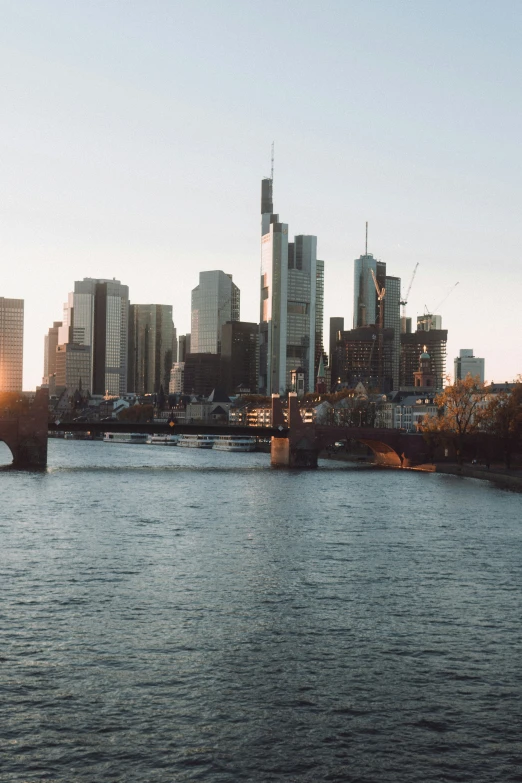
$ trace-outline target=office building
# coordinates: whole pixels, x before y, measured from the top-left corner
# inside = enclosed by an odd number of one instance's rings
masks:
[[[415,374],[419,367],[422,354],[426,351],[430,355],[431,371],[435,377],[435,391],[439,392],[443,390],[446,374],[446,360],[447,330],[439,329],[431,329],[427,331],[418,328],[416,332],[401,334],[400,377],[400,389],[415,388]]]
[[[400,339],[401,327],[400,304],[400,278],[386,275],[386,263],[376,259],[366,250],[365,254],[354,261],[354,300],[353,323],[354,329],[374,325],[380,325],[380,307],[382,307],[382,324],[384,328],[393,330],[393,345],[392,350],[390,376],[393,389],[398,389],[400,376]],[[385,292],[384,298],[379,302],[374,277],[380,290],[384,288]]]
[[[328,358],[325,352],[324,343],[324,261],[318,259],[316,263],[316,307],[315,330],[315,353],[314,374],[316,378],[321,358],[323,359],[323,366],[328,362]]]
[[[337,345],[341,338],[341,334],[344,330],[344,317],[331,317],[329,321],[329,365],[331,372],[331,389],[335,390],[339,382],[339,375],[338,358]]]
[[[257,394],[258,383],[259,348],[258,339],[259,329],[256,323],[236,321],[224,324],[222,328],[222,347],[221,351],[222,365],[222,386],[229,395],[237,394],[240,390],[245,393]]]
[[[92,394],[107,394],[116,396],[127,392],[128,370],[128,322],[129,306],[128,287],[116,280],[86,278],[75,282],[74,292],[69,294],[68,301],[64,306],[63,326],[59,328],[58,344],[73,343],[90,347],[90,377],[88,385]]]
[[[52,327],[50,327],[47,334],[44,339],[44,362],[43,383],[47,385],[49,377],[53,375],[56,371],[56,350],[59,343],[58,340],[60,329],[63,325],[61,321],[55,321]]]
[[[186,354],[191,353],[191,334],[189,333],[185,335],[180,335],[179,340],[179,345],[177,361],[180,362],[184,362]]]
[[[183,394],[184,390],[184,372],[185,364],[183,360],[182,362],[175,362],[172,367],[170,373],[169,394]]]
[[[273,212],[272,179],[263,179],[261,194],[261,257],[259,389],[262,394],[284,393],[291,388],[291,372],[302,366],[305,373],[306,391],[313,391],[315,382],[316,294],[317,282],[317,240],[315,236],[305,235],[295,236],[292,243],[288,243],[288,225],[279,221],[279,216]]]
[[[386,275],[385,280],[384,317],[384,327],[393,329],[393,344],[391,373],[392,381],[392,388],[398,391],[400,376],[400,342],[401,328],[400,305],[400,292],[401,282],[400,278]]]
[[[475,357],[473,353],[473,349],[461,349],[458,357],[454,359],[454,377],[455,381],[459,380],[463,380],[469,375],[473,378],[478,378],[481,383],[484,383],[485,375],[485,362],[484,358]]]
[[[186,394],[208,397],[213,389],[221,385],[221,358],[219,354],[211,353],[192,353],[185,356],[184,368],[183,391]]]
[[[417,317],[417,330],[425,331],[436,330],[442,330],[442,320],[440,315],[436,315],[429,313],[427,313]]]
[[[76,343],[71,342],[60,345],[57,345],[55,356],[55,373],[54,384],[57,394],[65,390],[71,394],[79,390],[87,393],[92,391],[91,386],[91,350],[89,346],[83,345]]]
[[[0,392],[17,392],[22,391],[23,377],[23,340],[24,318],[24,300],[0,297]]]
[[[161,387],[165,393],[169,388],[171,368],[174,362],[175,331],[172,318],[172,306],[155,304],[132,304],[129,308],[129,349],[128,372],[128,391],[143,394],[159,393]]]
[[[190,354],[207,353],[219,354],[221,350],[221,331],[224,324],[228,321],[238,321],[240,314],[240,294],[239,289],[232,281],[232,276],[219,270],[199,273],[199,284],[192,291],[191,322],[191,341]]]

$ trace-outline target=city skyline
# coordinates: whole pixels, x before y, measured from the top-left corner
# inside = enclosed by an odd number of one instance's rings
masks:
[[[469,343],[486,360],[487,380],[511,380],[519,371],[516,338],[520,331],[520,310],[504,306],[506,285],[517,302],[522,280],[518,258],[521,236],[517,217],[522,188],[512,163],[518,155],[518,71],[522,60],[514,35],[522,19],[519,5],[502,2],[503,12],[473,3],[406,6],[395,1],[375,9],[359,2],[321,12],[307,4],[279,9],[281,23],[274,32],[266,6],[241,15],[234,4],[204,10],[163,3],[128,7],[123,28],[117,6],[87,8],[58,2],[54,8],[23,0],[7,9],[2,30],[6,108],[0,139],[5,165],[1,251],[5,269],[1,296],[25,300],[24,389],[34,388],[42,379],[42,337],[60,315],[65,292],[73,279],[117,277],[128,285],[134,300],[171,303],[178,334],[190,332],[190,293],[201,270],[227,269],[242,292],[242,320],[258,321],[258,181],[270,168],[270,142],[276,141],[275,184],[277,207],[296,235],[311,229],[320,239],[325,266],[325,329],[331,315],[352,321],[353,260],[364,251],[364,223],[370,221],[369,251],[406,284],[420,261],[407,310],[413,321],[427,309],[432,311],[458,280],[460,284],[440,310],[448,336],[448,359]],[[198,40],[206,58],[194,58],[193,40]],[[285,72],[285,91],[273,89]],[[293,29],[300,46],[288,39],[288,30]],[[441,62],[435,79],[431,71],[433,62]],[[297,115],[307,116],[307,123],[295,124]],[[372,31],[372,47],[366,46],[368,29]],[[270,37],[269,58],[262,42]],[[314,45],[328,38],[328,48]],[[314,58],[304,56],[313,46]]]

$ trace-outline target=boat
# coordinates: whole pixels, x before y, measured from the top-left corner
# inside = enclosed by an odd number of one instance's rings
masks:
[[[177,446],[180,437],[179,435],[165,434],[155,434],[157,435],[151,435],[147,440],[147,444],[151,445]]]
[[[135,444],[147,444],[147,433],[109,433],[105,432],[103,439],[104,442],[120,443]]]
[[[214,443],[215,437],[210,435],[182,434],[179,439],[178,445],[182,447],[211,449]]]
[[[255,450],[256,446],[256,438],[252,436],[219,435],[215,437],[214,440],[213,449],[217,450],[233,452],[250,452]]]

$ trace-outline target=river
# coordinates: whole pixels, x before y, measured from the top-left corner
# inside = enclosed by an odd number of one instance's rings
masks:
[[[472,479],[404,471],[360,470],[329,461],[315,471],[271,470],[267,454],[227,454],[189,449],[51,440],[46,473],[1,471],[0,558],[0,780],[10,783],[188,782],[355,781],[359,782],[522,781],[522,496]]]

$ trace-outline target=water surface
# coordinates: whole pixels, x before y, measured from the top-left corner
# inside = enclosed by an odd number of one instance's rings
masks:
[[[44,780],[89,783],[104,781],[257,781],[522,781],[522,674],[522,497],[473,480],[403,471],[358,471],[330,461],[316,471],[273,471],[265,454],[226,454],[187,449],[53,440],[47,473],[0,472],[0,645],[0,779],[8,783]]]

